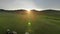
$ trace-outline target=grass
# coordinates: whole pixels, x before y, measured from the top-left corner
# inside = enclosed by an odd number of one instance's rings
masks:
[[[10,13],[0,13],[0,34],[5,34],[7,29],[11,29],[11,31],[15,31],[19,34],[23,34],[27,31],[27,27],[28,27],[27,24],[29,20],[30,19],[30,21],[32,24],[29,28],[31,28],[32,32],[31,30],[31,34],[60,34],[60,13],[59,15],[60,12],[55,13],[57,12],[44,12],[41,14],[36,14],[38,13],[30,14],[30,17],[29,19],[27,15],[28,14],[24,14]]]

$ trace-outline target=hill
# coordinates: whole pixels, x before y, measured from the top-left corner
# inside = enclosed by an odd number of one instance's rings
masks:
[[[56,10],[44,10],[40,11],[34,10],[30,10],[32,11],[28,14],[26,10],[23,9],[19,10],[6,10],[0,9],[0,34],[5,34],[7,29],[10,29],[11,31],[15,31],[19,34],[26,34],[24,33],[28,31],[29,32],[31,33],[29,34],[60,34],[60,11]],[[29,21],[31,24],[31,26],[28,26]]]

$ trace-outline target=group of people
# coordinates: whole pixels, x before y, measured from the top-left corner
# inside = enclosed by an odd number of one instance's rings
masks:
[[[17,34],[17,32],[16,31],[12,31],[9,29],[8,28],[6,33],[9,34]],[[29,34],[29,32],[25,32],[25,34]]]
[[[10,29],[7,29],[7,34],[17,34],[17,32],[15,31],[10,31]]]

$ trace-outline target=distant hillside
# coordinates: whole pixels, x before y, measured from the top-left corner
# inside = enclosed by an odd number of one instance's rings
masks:
[[[49,9],[40,11],[36,10],[32,9],[34,10],[31,10],[31,12],[39,14],[43,13],[50,14],[60,14],[60,11],[58,10]],[[13,13],[26,13],[27,10],[22,9],[16,10],[8,10],[0,9],[0,12],[4,12]]]
[[[11,11],[9,12],[14,11],[27,11],[25,9],[13,10],[8,10],[0,9],[0,13],[2,11]],[[58,10],[48,9],[46,10],[41,10],[44,11],[60,11]],[[30,11],[39,11],[34,9],[33,9]]]

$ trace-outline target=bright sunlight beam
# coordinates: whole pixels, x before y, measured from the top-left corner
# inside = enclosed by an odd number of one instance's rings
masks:
[[[27,9],[28,12],[31,12],[29,11],[31,10]]]
[[[32,11],[30,9],[26,9],[26,10],[28,14]]]

